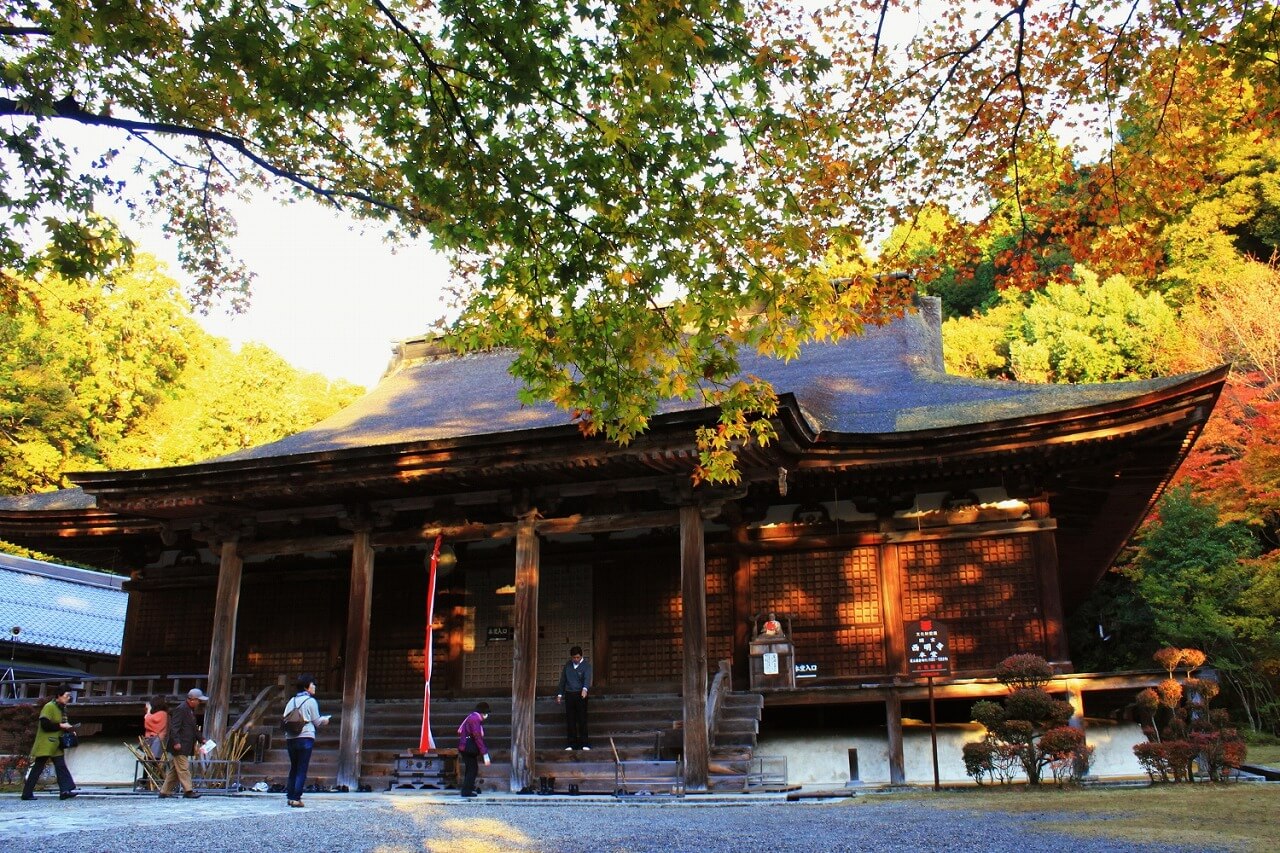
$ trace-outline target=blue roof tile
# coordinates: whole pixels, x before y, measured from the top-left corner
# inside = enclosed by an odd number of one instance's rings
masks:
[[[128,596],[121,588],[122,577],[63,567],[0,554],[0,627],[18,647],[26,646],[109,655],[120,655]],[[16,636],[8,634],[15,625],[22,631]]]

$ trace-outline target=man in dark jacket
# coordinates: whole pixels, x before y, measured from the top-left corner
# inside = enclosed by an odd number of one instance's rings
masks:
[[[565,703],[568,745],[566,751],[580,749],[590,751],[587,730],[588,693],[592,679],[591,663],[583,657],[581,646],[573,646],[570,652],[570,659],[564,665],[557,690],[556,701]]]
[[[200,796],[194,789],[189,764],[190,758],[200,751],[199,727],[194,713],[208,697],[198,688],[193,688],[188,694],[185,702],[178,704],[170,715],[168,745],[172,758],[159,794],[161,798],[172,797],[175,784],[181,784],[184,798],[196,798]]]

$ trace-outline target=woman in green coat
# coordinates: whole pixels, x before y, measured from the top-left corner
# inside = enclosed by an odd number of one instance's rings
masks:
[[[60,739],[62,732],[74,728],[66,719],[66,706],[71,700],[70,686],[63,685],[58,688],[57,696],[44,706],[39,717],[37,731],[31,752],[32,762],[25,784],[21,799],[26,800],[34,799],[34,790],[45,764],[52,759],[54,765],[59,787],[61,800],[76,797],[74,781],[67,767]]]

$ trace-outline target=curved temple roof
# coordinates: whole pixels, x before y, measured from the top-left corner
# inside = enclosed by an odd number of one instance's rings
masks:
[[[1088,385],[1051,385],[968,379],[946,374],[942,361],[939,301],[923,297],[919,310],[887,325],[835,343],[816,343],[805,347],[800,357],[788,362],[747,353],[742,359],[742,373],[769,380],[778,394],[794,397],[804,423],[819,437],[899,434],[1039,416],[1125,400],[1181,384],[1188,376]],[[405,362],[387,376],[368,395],[317,425],[286,438],[219,458],[212,463],[282,457],[430,441],[484,437],[571,426],[568,413],[548,403],[525,405],[519,401],[520,384],[507,373],[511,354],[502,350],[459,356],[427,357]],[[653,421],[660,424],[664,417],[702,409],[696,401],[666,400]]]

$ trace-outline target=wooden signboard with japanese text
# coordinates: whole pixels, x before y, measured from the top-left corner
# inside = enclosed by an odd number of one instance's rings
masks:
[[[951,654],[948,632],[946,626],[932,619],[905,622],[906,654],[909,674],[913,676],[938,677],[949,677],[952,671]]]

